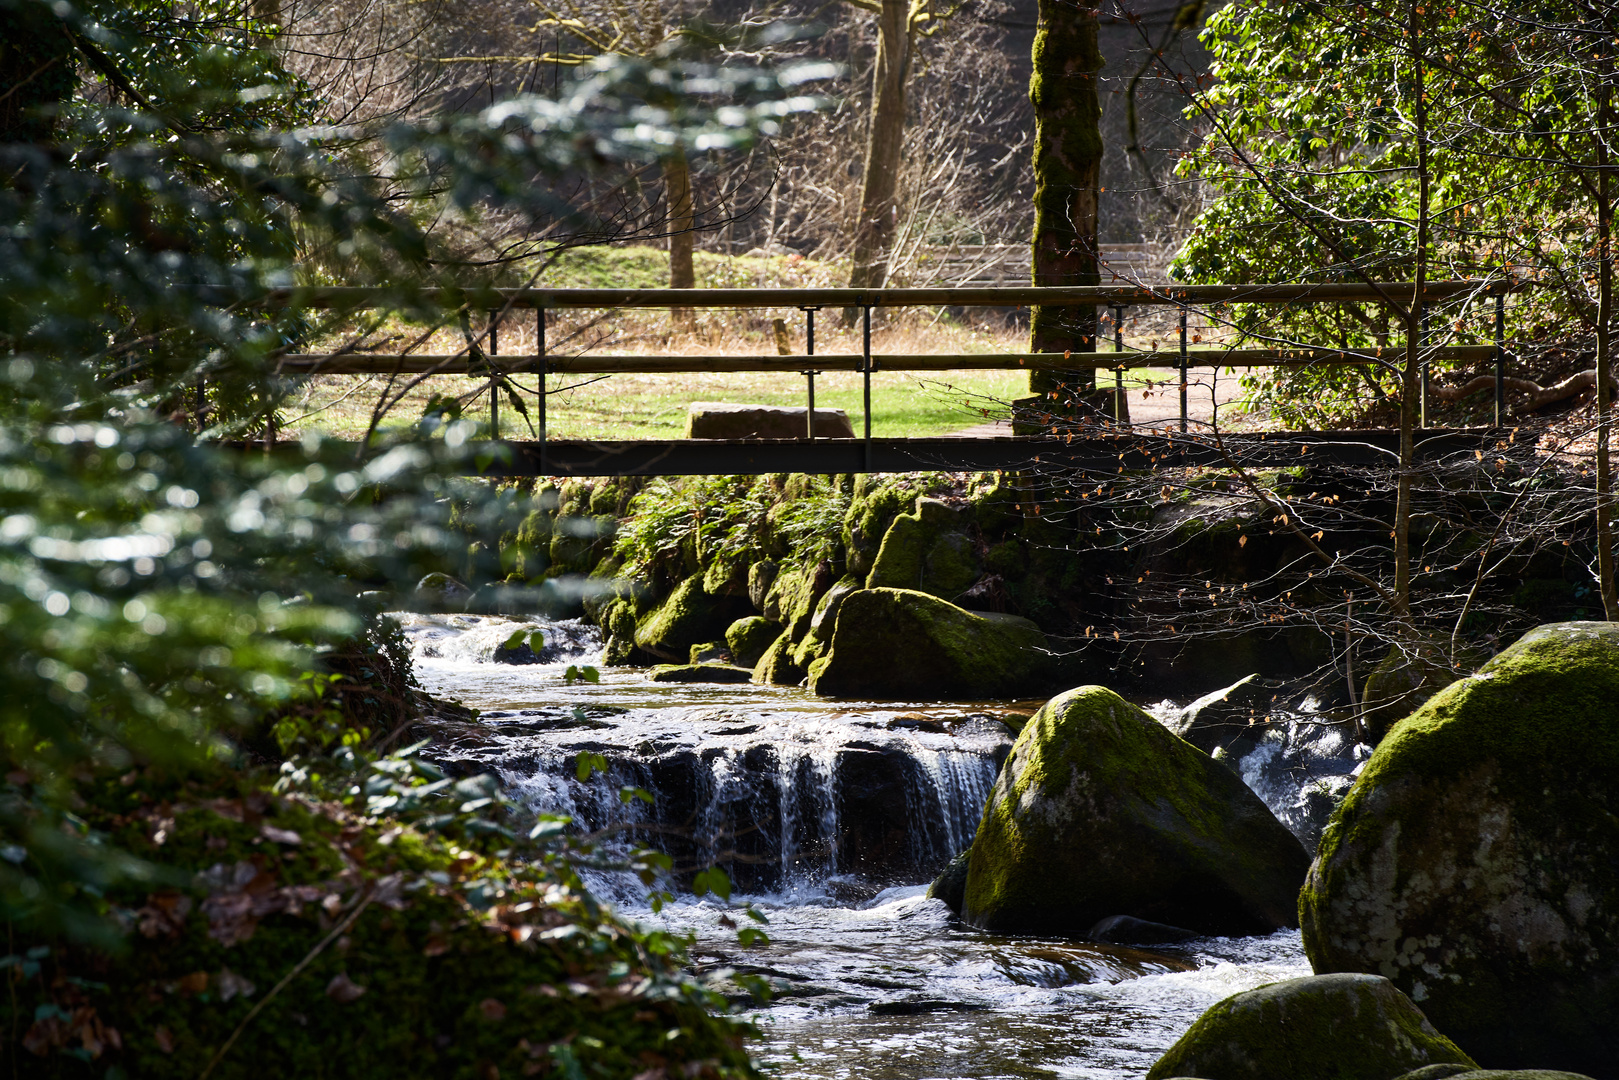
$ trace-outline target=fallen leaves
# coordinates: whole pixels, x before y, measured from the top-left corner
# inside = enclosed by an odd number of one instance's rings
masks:
[[[135,916],[139,933],[146,938],[169,937],[177,936],[193,906],[191,898],[177,891],[166,890],[148,895],[146,904],[135,912]]]
[[[350,1003],[358,999],[368,991],[367,987],[353,982],[346,973],[339,973],[332,978],[325,990],[326,996],[339,1003],[344,1004]]]
[[[240,861],[232,865],[217,864],[198,876],[198,882],[211,893],[202,903],[202,912],[209,920],[209,935],[228,948],[252,938],[261,919],[271,914],[284,913],[298,915],[305,904],[320,901],[328,896],[329,887],[321,885],[299,885],[277,886],[274,868],[265,870],[256,862]]]
[[[122,1049],[122,1038],[116,1029],[104,1024],[93,1007],[84,1005],[69,1010],[53,1004],[39,1006],[35,1011],[35,1020],[22,1039],[23,1047],[35,1056],[44,1057],[56,1051],[86,1056],[91,1060],[98,1058],[107,1049]]]

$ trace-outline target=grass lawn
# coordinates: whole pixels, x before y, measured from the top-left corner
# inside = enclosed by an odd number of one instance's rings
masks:
[[[696,373],[688,374],[588,376],[551,375],[548,385],[548,435],[558,439],[652,439],[682,436],[689,403],[703,401],[803,406],[807,400],[804,377],[777,373]],[[804,350],[804,313],[791,309],[743,311],[699,310],[692,327],[674,327],[664,311],[554,311],[547,322],[547,347],[553,354],[718,355],[771,355],[777,352],[776,320],[781,322],[790,352]],[[944,372],[878,372],[872,379],[872,434],[883,438],[945,435],[1009,416],[1009,401],[1029,393],[1026,370],[960,370]],[[487,382],[463,376],[435,376],[414,384],[381,376],[318,376],[307,379],[282,409],[284,436],[312,429],[345,439],[363,436],[384,390],[391,403],[380,427],[413,425],[434,395],[459,398],[468,417],[488,418]],[[928,308],[877,312],[872,341],[874,353],[1015,353],[1027,348],[1027,331],[1007,327],[974,325]],[[580,249],[552,266],[541,280],[559,286],[655,287],[667,272],[666,253],[644,248]],[[788,257],[726,259],[699,253],[700,286],[826,285],[838,274],[837,268]],[[416,352],[455,354],[466,346],[459,330],[407,325],[391,319],[381,325],[336,327],[311,352],[365,341],[361,351],[394,352],[409,343]],[[861,377],[853,372],[826,372],[816,377],[816,406],[844,409],[858,436],[864,428]],[[817,319],[816,353],[855,354],[862,348],[858,328],[842,326],[838,312],[826,310]],[[524,311],[501,327],[501,352],[531,355],[535,345],[533,315]],[[530,438],[530,427],[508,400],[501,401],[501,433],[508,438]],[[1170,372],[1140,370],[1125,379],[1133,401],[1150,381],[1163,382]],[[535,377],[520,375],[521,397],[531,414],[535,406]],[[1132,348],[1147,345],[1157,328],[1144,326],[1130,334]],[[1101,372],[1101,385],[1111,385],[1111,376]]]

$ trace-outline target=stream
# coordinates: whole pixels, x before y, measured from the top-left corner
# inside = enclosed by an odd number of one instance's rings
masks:
[[[440,755],[461,768],[495,772],[513,796],[537,812],[569,814],[584,831],[611,828],[669,853],[679,869],[723,865],[735,885],[730,904],[685,893],[654,915],[638,882],[602,873],[590,885],[628,917],[694,934],[697,973],[719,979],[730,969],[760,975],[774,988],[771,1003],[750,1013],[764,1035],[754,1052],[780,1077],[915,1080],[926,1078],[1140,1077],[1210,1004],[1239,991],[1310,973],[1296,930],[1255,938],[1207,938],[1152,950],[986,934],[959,923],[941,902],[926,898],[927,884],[952,856],[967,847],[1015,726],[1042,702],[914,702],[826,700],[794,687],[652,683],[641,669],[601,668],[599,682],[567,679],[568,668],[597,662],[600,639],[588,624],[459,616],[400,616],[412,645],[418,679],[431,694],[480,710],[486,736],[452,743]],[[1311,847],[1332,801],[1351,783],[1368,751],[1345,741],[1341,728],[1310,722],[1308,701],[1235,763],[1240,773],[1280,819]],[[542,631],[545,645],[525,663],[493,662],[497,650],[518,628]],[[741,949],[733,928],[744,902],[767,915],[770,944]],[[608,774],[579,782],[574,764],[582,751],[604,756]],[[1141,702],[1160,718],[1184,702]],[[653,802],[619,797],[626,785],[650,792]]]

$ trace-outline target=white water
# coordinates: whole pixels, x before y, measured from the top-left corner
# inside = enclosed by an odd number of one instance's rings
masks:
[[[599,647],[589,626],[460,617],[440,622],[404,615],[422,683],[430,692],[483,711],[489,738],[456,747],[447,757],[496,771],[515,795],[536,810],[572,814],[586,829],[628,823],[690,867],[742,853],[728,868],[739,887],[732,904],[751,902],[769,917],[770,945],[743,950],[721,919],[738,917],[733,907],[688,896],[656,915],[622,881],[596,881],[629,915],[694,933],[698,971],[723,991],[731,969],[760,974],[774,986],[773,1002],[753,1014],[765,1036],[756,1052],[783,1078],[1139,1077],[1210,1004],[1243,989],[1309,973],[1296,931],[1249,939],[1204,939],[1152,952],[1063,941],[994,937],[963,926],[924,892],[928,878],[967,845],[1009,739],[996,717],[1029,711],[1039,702],[926,704],[826,701],[795,689],[746,685],[653,684],[633,669],[603,669],[598,684],[565,681],[567,666],[595,663]],[[1304,836],[1317,827],[1324,793],[1346,785],[1359,760],[1337,732],[1300,715],[1238,762],[1240,774],[1286,823]],[[488,660],[519,626],[541,629],[548,644],[541,663],[513,666]],[[611,763],[609,776],[580,784],[572,768],[580,750],[603,753]],[[626,783],[654,791],[658,804],[620,803],[617,790]]]

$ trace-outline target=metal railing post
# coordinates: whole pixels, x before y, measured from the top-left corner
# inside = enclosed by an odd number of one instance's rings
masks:
[[[1503,426],[1505,418],[1504,351],[1504,293],[1497,293],[1495,300],[1494,334],[1495,356],[1494,403],[1494,422],[1497,427]]]
[[[864,438],[864,453],[865,471],[869,474],[872,470],[872,456],[871,433],[872,424],[871,409],[871,377],[874,364],[871,347],[871,306],[867,304],[862,307],[863,350],[862,355],[863,389]]]
[[[1125,415],[1123,376],[1123,364],[1117,364],[1114,369],[1115,379],[1115,390],[1114,399],[1115,407],[1114,420],[1121,424]],[[1112,305],[1114,316],[1114,351],[1122,353],[1124,349],[1122,327],[1124,313],[1126,309],[1124,305]]]
[[[491,439],[496,440],[500,439],[499,426],[499,374],[492,361],[489,366],[491,371],[489,384],[490,398]],[[488,326],[489,354],[491,358],[498,355],[497,331],[499,320],[499,311],[491,310],[489,314]]]
[[[807,412],[806,435],[809,440],[815,440],[815,380],[816,370],[806,370],[801,373],[807,378]],[[814,314],[820,308],[814,307],[804,307],[800,309],[806,314],[806,354],[813,357],[815,353],[815,325]]]
[[[545,453],[547,433],[547,370],[546,319],[544,307],[536,305],[536,347],[538,374],[537,426],[539,445],[539,462],[542,473],[545,465]]]
[[[1187,308],[1182,304],[1179,315],[1180,400],[1180,433],[1188,432],[1188,353],[1187,330]]]

